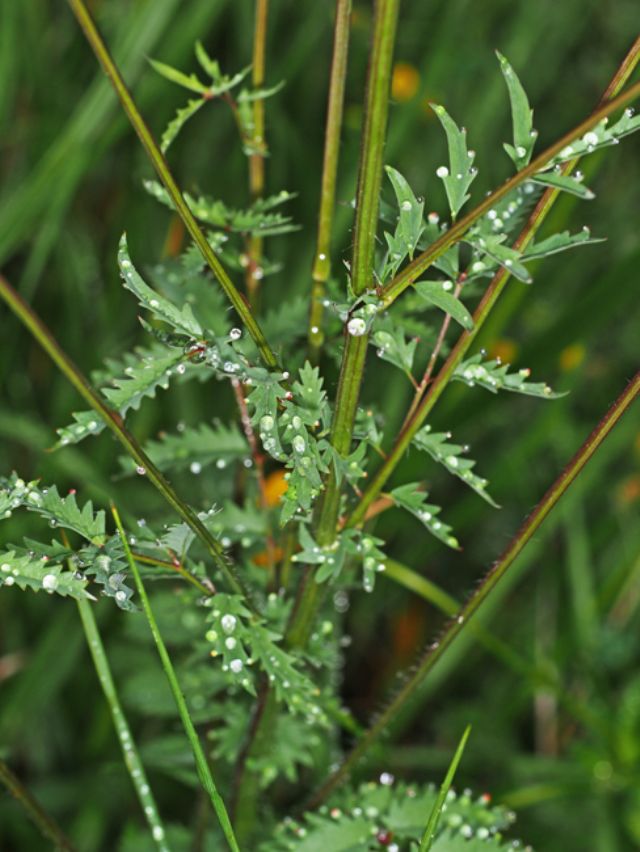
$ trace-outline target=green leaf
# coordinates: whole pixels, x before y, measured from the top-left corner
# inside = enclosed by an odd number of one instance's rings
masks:
[[[186,106],[178,108],[176,115],[168,124],[162,135],[161,142],[161,148],[163,155],[168,149],[180,132],[187,121],[208,101],[204,98],[189,100]]]
[[[407,376],[411,377],[414,357],[417,346],[417,339],[407,340],[401,326],[388,324],[387,329],[380,329],[374,332],[370,339],[370,343],[377,348],[377,353],[380,358],[396,366],[404,372]]]
[[[447,772],[431,812],[421,839],[419,852],[428,852],[432,848],[438,824],[442,813],[446,806],[446,798],[453,782],[454,777],[462,757],[472,726],[468,725],[463,734]]]
[[[422,523],[431,534],[448,546],[455,549],[459,548],[459,542],[452,534],[452,528],[438,518],[441,507],[427,503],[428,492],[421,490],[420,482],[412,482],[391,490],[390,495],[395,505],[408,511]]]
[[[484,361],[481,354],[476,354],[458,365],[451,378],[465,383],[471,387],[477,385],[495,393],[502,390],[548,399],[559,398],[567,394],[561,393],[554,393],[546,383],[533,383],[527,381],[531,372],[527,367],[509,374],[509,364],[503,364],[500,359]]]
[[[496,51],[500,64],[502,73],[507,85],[511,105],[513,132],[513,145],[505,144],[505,149],[518,169],[525,167],[530,161],[537,136],[537,132],[533,130],[533,112],[530,107],[527,95],[520,81],[512,67],[505,57]]]
[[[221,73],[219,63],[210,57],[200,40],[197,40],[195,46],[195,54],[198,61],[205,73],[215,82],[221,78]]]
[[[640,114],[635,114],[633,108],[626,108],[617,122],[609,127],[609,119],[605,118],[594,127],[588,131],[579,139],[575,140],[567,146],[554,157],[550,164],[558,164],[611,145],[617,144],[623,137],[640,130]]]
[[[405,178],[396,170],[389,166],[385,166],[386,172],[394,189],[399,211],[397,222],[394,234],[385,233],[388,249],[386,260],[380,276],[383,282],[394,275],[402,262],[407,256],[412,259],[425,227],[423,221],[424,201],[418,201]]]
[[[187,427],[175,434],[163,434],[160,440],[149,442],[144,448],[156,466],[161,470],[183,470],[188,468],[196,475],[205,467],[214,464],[221,468],[232,462],[247,458],[249,454],[249,447],[246,439],[235,425],[229,427],[221,423],[217,423],[213,426],[202,423],[195,427]],[[124,462],[127,470],[131,467],[128,459]]]
[[[71,493],[64,498],[60,495],[55,485],[44,489],[37,488],[31,492],[29,500],[24,503],[28,510],[32,511],[49,520],[50,526],[72,529],[84,538],[97,545],[103,545],[106,539],[105,526],[105,514],[103,510],[94,513],[92,502],[88,501],[81,510],[78,506],[75,495]]]
[[[163,348],[141,349],[136,353],[129,353],[124,356],[123,362],[111,361],[108,371],[99,373],[103,377],[109,377],[109,382],[113,387],[102,388],[102,393],[123,417],[132,409],[137,410],[145,397],[154,397],[158,388],[167,389],[173,369],[184,357],[181,351],[170,351],[167,355],[167,350]],[[86,437],[99,434],[105,429],[105,423],[92,411],[73,412],[74,423],[56,430],[59,437],[56,447],[78,443]],[[116,372],[126,372],[124,377],[111,375]]]
[[[263,100],[273,96],[282,90],[285,85],[285,81],[280,81],[280,82],[271,87],[267,87],[254,89],[244,89],[238,94],[237,101],[239,104],[251,103],[257,100]]]
[[[464,457],[466,448],[461,445],[447,443],[451,437],[451,433],[432,433],[430,425],[426,425],[414,437],[413,442],[418,449],[426,451],[435,460],[444,466],[449,472],[463,481],[491,505],[499,509],[499,507],[486,491],[487,481],[473,473],[474,461]]]
[[[176,330],[194,338],[200,338],[203,334],[202,328],[194,316],[189,304],[179,309],[168,300],[152,289],[146,284],[133,265],[129,255],[126,234],[123,234],[119,243],[118,261],[125,288],[135,294],[141,306]]]
[[[313,367],[308,360],[299,371],[299,379],[294,383],[292,388],[295,402],[295,416],[299,416],[309,426],[314,426],[319,422],[323,422],[328,425],[329,412],[326,392],[323,387],[323,380],[318,367]]]
[[[202,95],[208,92],[208,87],[199,80],[195,74],[187,75],[180,71],[162,62],[152,59],[148,59],[155,71],[168,80],[184,88]]]
[[[450,292],[454,286],[452,281],[423,281],[414,283],[415,290],[420,297],[429,303],[434,305],[448,314],[467,331],[473,329],[473,318],[463,303]]]
[[[592,200],[596,195],[587,187],[582,184],[577,172],[574,176],[561,174],[554,171],[536,173],[531,179],[535,183],[544,186],[556,188],[574,195],[584,200]]]
[[[531,244],[526,248],[523,256],[526,260],[542,258],[574,247],[604,242],[605,238],[595,238],[591,237],[590,230],[585,226],[581,231],[575,234],[565,231],[554,234],[549,237]]]
[[[453,220],[457,217],[458,212],[470,196],[468,190],[477,173],[477,169],[473,167],[475,152],[467,150],[465,129],[460,129],[449,115],[444,107],[439,105],[433,105],[434,112],[444,128],[447,139],[449,155],[449,169],[442,167],[438,168],[437,174],[443,181]]]
[[[28,555],[19,556],[13,551],[0,553],[0,587],[16,585],[23,590],[29,589],[36,591],[44,590],[51,594],[55,593],[64,596],[69,596],[79,600],[90,597],[85,589],[88,581],[76,577],[73,571],[64,571],[60,565],[50,565],[46,559],[34,559]]]
[[[522,262],[523,254],[517,250],[504,244],[506,234],[494,235],[485,235],[480,236],[476,231],[468,235],[465,240],[502,266],[517,278],[525,283],[531,283],[533,278]]]

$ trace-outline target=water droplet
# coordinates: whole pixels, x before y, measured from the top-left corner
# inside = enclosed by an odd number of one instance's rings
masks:
[[[590,131],[585,134],[583,138],[583,142],[589,146],[595,146],[599,142],[598,136],[595,132]]]
[[[406,200],[402,202],[401,206],[401,210],[406,211],[411,211],[412,209],[412,205],[410,201]]]
[[[238,674],[243,670],[243,663],[241,659],[237,658],[230,661],[229,667],[233,673]]]
[[[190,472],[195,475],[199,475],[201,473],[202,469],[202,465],[201,463],[197,461],[193,461],[190,465]]]
[[[438,167],[436,171],[436,175],[441,178],[445,178],[449,175],[449,171],[447,167],[443,165],[443,166]]]
[[[297,434],[293,439],[292,444],[294,450],[298,453],[303,453],[306,448],[306,443],[303,437]]]
[[[366,329],[366,324],[364,320],[357,317],[355,317],[348,321],[347,328],[349,334],[356,337],[365,335]]]
[[[143,465],[138,465],[135,470],[138,475],[145,475],[146,473],[146,469]]]
[[[43,577],[42,582],[42,587],[50,593],[53,593],[56,589],[58,585],[58,579],[56,575],[52,574],[48,574]]]
[[[228,634],[232,633],[236,629],[237,621],[236,617],[230,614],[225,614],[221,620],[221,626],[224,632]]]

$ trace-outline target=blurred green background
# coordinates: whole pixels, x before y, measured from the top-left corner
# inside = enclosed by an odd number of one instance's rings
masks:
[[[486,652],[469,633],[436,670],[396,745],[388,747],[382,767],[406,778],[439,779],[465,723],[474,725],[457,783],[487,792],[518,810],[518,834],[541,850],[626,850],[640,847],[640,433],[637,406],[622,422],[511,573],[483,620],[530,665],[556,675],[573,701],[568,708],[531,675]],[[430,483],[465,548],[461,553],[443,553],[407,518],[391,512],[377,527],[393,555],[460,597],[466,595],[638,366],[639,333],[638,299],[640,180],[639,141],[633,137],[585,163],[586,181],[598,194],[592,203],[560,199],[546,228],[589,227],[608,242],[538,263],[533,287],[511,282],[483,335],[482,345],[569,395],[553,403],[453,386],[438,408],[433,424],[468,442],[502,509],[497,512],[444,477]],[[64,2],[0,0],[0,267],[33,305],[86,373],[141,340],[135,305],[119,285],[115,256],[119,236],[126,228],[135,258],[151,264],[163,254],[170,218],[140,187],[151,170]],[[537,0],[533,2],[431,0],[402,4],[386,161],[402,171],[430,208],[444,214],[445,198],[434,173],[446,154],[442,134],[426,104],[441,102],[467,130],[479,170],[475,198],[511,173],[501,142],[509,138],[509,107],[493,49],[506,53],[529,92],[542,149],[590,112],[638,32],[637,0]],[[136,806],[72,603],[3,589],[0,599],[0,751],[85,850],[116,849],[124,819],[137,820]],[[333,3],[271,0],[266,83],[288,85],[267,103],[267,188],[298,192],[291,209],[302,230],[268,243],[267,252],[284,267],[264,285],[265,308],[309,292],[321,163]],[[152,516],[159,504],[146,483],[113,479],[119,450],[108,435],[52,455],[46,452],[78,403],[77,396],[4,306],[0,308],[0,470],[59,484],[104,504],[110,494],[126,512]],[[90,4],[152,129],[158,135],[185,97],[151,71],[147,55],[192,71],[194,41],[199,38],[228,72],[250,63],[253,13],[251,0],[98,0]],[[355,596],[348,616],[351,640],[343,688],[346,701],[362,721],[378,707],[397,670],[438,630],[442,617],[425,602],[381,577],[373,597]],[[200,188],[238,207],[247,201],[246,167],[230,115],[216,104],[197,115],[171,149],[170,164],[184,189]],[[371,3],[355,2],[334,247],[334,271],[348,258]],[[132,421],[140,439],[171,427],[233,412],[225,390],[203,400],[201,388],[188,384],[147,404]],[[410,387],[392,367],[372,358],[363,394],[387,415],[391,435],[410,399]],[[5,795],[0,800],[0,849],[47,848]],[[127,666],[123,616],[108,607],[101,613],[116,673]],[[161,803],[179,822],[192,793],[156,769]],[[21,518],[2,524],[0,541],[14,541],[30,529]],[[206,479],[190,483],[187,475],[179,487],[197,504],[204,499]],[[396,482],[421,476],[411,455]],[[148,723],[134,713],[134,727],[144,742]]]

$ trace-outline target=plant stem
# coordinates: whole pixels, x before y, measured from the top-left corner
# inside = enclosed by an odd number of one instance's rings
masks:
[[[463,754],[465,746],[471,731],[471,725],[468,725],[465,730],[462,736],[442,784],[423,833],[419,848],[419,852],[429,852],[432,846],[440,816],[447,796]]]
[[[265,183],[265,156],[266,152],[265,133],[265,108],[264,99],[258,98],[252,103],[253,131],[251,142],[253,152],[249,159],[249,184],[251,198],[253,202],[263,196]],[[255,0],[255,17],[252,64],[252,83],[255,90],[263,86],[265,78],[265,62],[268,8],[269,0]],[[246,279],[250,303],[255,311],[261,277],[258,272],[261,260],[263,239],[260,235],[254,234],[248,238],[248,254],[249,260]]]
[[[203,788],[208,794],[224,835],[232,852],[239,852],[239,847],[234,834],[224,802],[217,790],[210,768],[191,717],[173,666],[157,624],[137,566],[132,554],[116,507],[112,505],[112,513],[121,538],[126,558],[130,567],[142,605],[144,613],[148,622],[183,725],[194,755],[198,777]]]
[[[375,243],[378,214],[394,42],[399,8],[399,0],[377,0],[375,5],[373,38],[370,54],[365,105],[365,113],[357,194],[351,281],[352,290],[358,296],[370,288],[373,279]],[[342,456],[348,455],[363,376],[369,335],[354,336],[345,327],[345,342],[330,438],[332,446]],[[300,647],[305,645],[312,629],[314,615],[322,596],[314,577],[314,568],[306,566],[287,634],[289,645]],[[314,524],[315,537],[321,547],[330,544],[335,539],[340,503],[340,488],[333,467],[328,476]]]
[[[414,695],[429,674],[453,642],[466,627],[470,619],[492,593],[501,579],[602,443],[614,426],[640,393],[640,370],[615,402],[546,493],[517,532],[502,555],[495,563],[454,620],[450,621],[438,641],[431,645],[395,697],[359,741],[338,770],[331,776],[314,796],[311,807],[324,800],[334,788],[344,780]]]
[[[64,852],[74,852],[74,848],[69,840],[51,816],[47,814],[39,803],[25,787],[4,761],[0,758],[0,781],[15,798],[46,839],[52,843],[55,849]]]
[[[134,557],[137,561],[148,565],[152,565],[174,571],[184,578],[188,582],[196,588],[203,594],[210,597],[214,592],[212,586],[204,583],[177,560],[176,561],[162,560],[147,554],[135,553]]]
[[[599,107],[592,114],[554,143],[522,169],[487,196],[477,206],[445,232],[425,251],[417,257],[383,288],[380,293],[384,307],[388,307],[428,268],[453,245],[459,241],[476,221],[487,212],[499,201],[525,181],[546,167],[550,160],[578,138],[595,126],[603,119],[640,96],[640,81],[623,93]]]
[[[259,325],[242,295],[238,291],[213,250],[184,199],[164,157],[138,109],[83,0],[67,0],[92,49],[115,91],[158,176],[164,185],[182,221],[256,344],[266,365],[272,368],[277,367],[277,358],[269,346]]]
[[[382,159],[388,104],[392,59],[399,0],[376,0],[373,37],[369,65],[356,213],[354,253],[352,267],[352,287],[358,295],[366,290],[373,276],[373,265],[380,187],[382,175]],[[251,833],[255,819],[258,787],[254,772],[247,772],[247,766],[270,742],[276,715],[274,692],[266,685],[256,708],[246,744],[238,762],[236,774],[236,825],[243,838]],[[348,454],[367,347],[367,336],[356,337],[347,333],[331,434],[331,444],[343,456]],[[311,635],[313,622],[326,587],[320,587],[315,581],[313,568],[306,565],[298,590],[291,617],[285,633],[287,647],[303,648]],[[314,533],[319,544],[329,544],[335,539],[341,492],[333,471],[328,477],[314,524]]]
[[[333,51],[330,76],[319,213],[315,256],[312,271],[312,287],[308,337],[309,345],[309,356],[312,363],[317,364],[324,338],[322,330],[324,294],[331,268],[331,236],[335,203],[336,183],[342,126],[349,43],[349,31],[352,0],[337,0],[335,17]]]
[[[416,394],[397,438],[383,463],[370,481],[354,511],[346,522],[346,526],[357,526],[365,520],[368,508],[377,498],[416,434],[422,426],[447,385],[453,373],[479,333],[510,278],[510,272],[504,267],[496,272],[473,315],[473,330],[462,333],[436,377],[430,386],[424,385],[421,400]],[[558,189],[549,188],[543,193],[530,217],[514,243],[514,248],[523,251],[531,242],[544,221],[560,193]],[[609,100],[617,94],[627,81],[640,60],[640,36],[635,41],[604,92],[601,102]],[[581,158],[575,158],[563,166],[562,174],[570,174]]]
[[[156,845],[161,852],[171,852],[167,843],[164,827],[159,815],[156,803],[147,780],[146,774],[121,705],[91,605],[86,599],[77,601],[79,611],[90,652],[106,699],[108,704],[123,754],[125,763]]]
[[[179,497],[159,469],[155,466],[134,437],[126,428],[121,416],[107,405],[70,358],[62,349],[49,330],[33,310],[0,274],[0,295],[82,397],[98,414],[146,476],[183,520],[200,539],[231,588],[250,602],[250,596],[232,565],[228,562],[222,547],[200,520],[194,510]]]

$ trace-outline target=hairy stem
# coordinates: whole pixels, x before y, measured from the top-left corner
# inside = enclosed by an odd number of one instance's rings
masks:
[[[113,87],[158,176],[164,185],[183,223],[257,346],[266,365],[273,368],[277,366],[277,359],[245,300],[236,288],[208,241],[186,202],[170,170],[167,162],[137,107],[83,0],[67,0],[99,62]]]
[[[218,791],[206,757],[191,717],[171,660],[161,635],[137,566],[130,549],[117,509],[112,504],[112,511],[117,528],[121,538],[126,558],[135,581],[136,587],[164,670],[175,701],[186,734],[193,752],[198,776],[202,787],[208,794],[224,835],[232,852],[239,852],[239,847],[223,800]]]
[[[423,388],[420,398],[416,395],[410,407],[410,411],[394,444],[383,463],[370,481],[360,500],[347,522],[347,526],[357,526],[366,520],[368,510],[382,490],[412,441],[443,392],[455,370],[479,333],[510,278],[510,272],[504,267],[497,271],[487,288],[473,316],[474,325],[471,331],[462,333],[436,377],[431,383]],[[560,193],[557,189],[550,188],[543,193],[530,217],[514,243],[514,248],[523,251],[531,242],[546,218]],[[627,81],[640,60],[640,36],[635,41],[607,87],[600,102],[605,102],[613,99]],[[563,166],[562,174],[570,174],[581,158],[575,158]]]
[[[381,291],[381,297],[385,308],[391,304],[427,269],[453,245],[459,241],[477,220],[485,214],[499,201],[528,179],[543,169],[562,150],[614,112],[640,97],[640,81],[626,91],[596,109],[592,114],[554,143],[522,169],[484,198],[482,202],[445,232],[428,248],[392,279]]]
[[[324,338],[322,331],[324,294],[331,268],[331,236],[335,203],[336,182],[340,147],[349,43],[349,31],[352,0],[337,0],[334,30],[334,36],[325,135],[323,166],[316,249],[312,271],[312,287],[308,337],[309,345],[309,356],[312,363],[317,363]]]
[[[253,137],[250,141],[253,151],[249,159],[249,187],[252,201],[261,198],[264,192],[265,180],[265,156],[266,152],[265,133],[265,106],[264,99],[258,97],[252,104]],[[252,82],[255,90],[263,86],[265,78],[265,65],[267,22],[269,0],[255,0],[255,17],[252,62]],[[247,290],[251,304],[255,311],[261,276],[259,271],[261,262],[263,238],[255,233],[248,238],[248,254],[249,262],[246,276]]]
[[[7,765],[4,760],[0,759],[0,781],[17,801],[45,838],[52,843],[54,848],[63,852],[74,852],[74,847],[54,820],[42,807]]]
[[[161,472],[153,463],[131,433],[127,430],[119,413],[110,408],[71,359],[62,349],[49,330],[33,310],[0,274],[0,295],[86,402],[102,419],[147,478],[201,541],[231,588],[249,600],[250,596],[232,565],[228,561],[220,544],[203,524],[194,510],[180,498]]]
[[[370,54],[365,103],[365,113],[356,203],[353,256],[351,270],[351,286],[354,293],[360,295],[370,288],[373,278],[375,243],[377,225],[394,42],[399,8],[399,0],[377,0],[375,7],[373,39]],[[353,428],[364,371],[368,342],[368,334],[357,336],[349,333],[348,324],[345,330],[345,342],[330,438],[333,447],[342,456],[348,455],[351,445]],[[287,633],[289,644],[304,647],[310,634],[321,595],[314,578],[314,569],[307,565]],[[339,516],[340,488],[333,468],[328,476],[314,525],[316,539],[322,547],[334,541]]]
[[[125,763],[153,838],[160,852],[170,852],[170,848],[167,844],[164,827],[159,814],[156,802],[147,780],[146,774],[121,705],[105,651],[91,605],[87,599],[77,601],[78,608],[89,649],[106,699],[110,710],[114,725],[123,754]]]
[[[570,486],[589,461],[621,417],[628,409],[640,393],[640,372],[638,372],[549,489],[520,528],[502,555],[495,563],[455,619],[451,620],[437,642],[430,646],[398,693],[352,750],[341,766],[324,784],[314,796],[310,807],[315,806],[326,798],[332,790],[344,780],[414,696],[428,675],[462,631],[466,629],[469,621],[495,589],[499,582]]]

